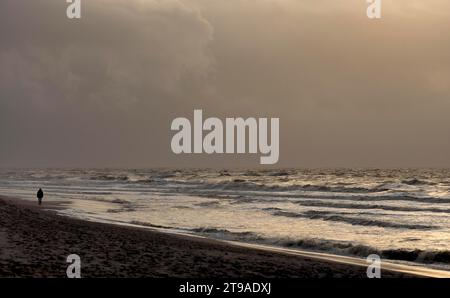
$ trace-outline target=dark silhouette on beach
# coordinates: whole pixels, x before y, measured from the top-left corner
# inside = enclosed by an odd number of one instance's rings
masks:
[[[41,188],[40,188],[37,193],[38,203],[40,206],[42,202],[42,198],[44,197],[44,194]]]

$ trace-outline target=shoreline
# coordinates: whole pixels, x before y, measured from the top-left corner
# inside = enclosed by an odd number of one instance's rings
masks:
[[[40,207],[30,201],[0,196],[0,277],[66,277],[67,266],[66,259],[69,254],[79,254],[82,264],[82,277],[160,277],[193,278],[314,278],[337,277],[366,278],[367,263],[363,259],[312,252],[292,250],[266,246],[211,239],[199,236],[176,233],[168,233],[144,227],[134,227],[87,221],[57,215],[55,211],[62,203],[54,203],[48,202]],[[422,267],[382,263],[382,277],[440,277],[450,277],[450,272],[430,269]]]

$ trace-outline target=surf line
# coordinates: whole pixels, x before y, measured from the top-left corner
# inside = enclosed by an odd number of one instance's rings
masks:
[[[245,154],[243,153],[255,154],[260,153],[260,164],[267,165],[277,164],[279,157],[279,118],[270,118],[270,144],[268,134],[269,126],[269,122],[268,118],[262,118],[256,119],[251,117],[246,119],[240,118],[225,118],[225,125],[220,118],[212,117],[208,118],[203,121],[203,111],[200,109],[194,111],[193,129],[189,119],[182,117],[177,118],[172,121],[171,126],[171,131],[178,131],[172,136],[171,146],[172,152],[176,154],[188,154],[192,153],[199,154],[203,153],[210,154]]]

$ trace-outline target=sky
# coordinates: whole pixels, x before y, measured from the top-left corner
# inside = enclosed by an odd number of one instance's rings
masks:
[[[260,155],[174,155],[169,147],[173,133],[170,129],[171,121],[177,117],[192,118],[194,109],[202,109],[205,117],[280,117],[280,155],[278,167],[450,167],[450,2],[446,0],[383,0],[382,19],[372,20],[366,17],[367,2],[363,0],[82,0],[82,19],[72,21],[66,17],[66,0],[0,0],[0,167],[258,167]]]

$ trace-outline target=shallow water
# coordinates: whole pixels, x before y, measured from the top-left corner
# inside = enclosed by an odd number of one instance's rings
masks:
[[[215,238],[252,242],[350,255],[365,256],[373,252],[381,254],[385,258],[398,259],[426,263],[450,264],[450,170],[382,170],[370,169],[258,170],[164,170],[102,169],[96,170],[68,169],[62,170],[0,170],[0,194],[34,200],[37,189],[41,186],[45,192],[45,199],[70,201],[68,208],[59,212],[66,215],[92,220],[108,221],[174,229]]]

